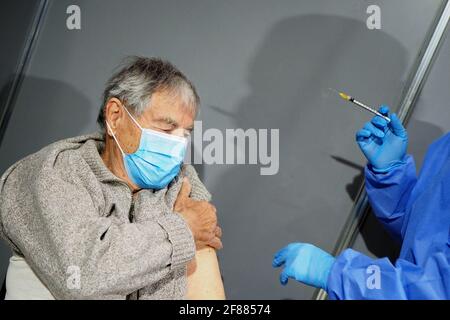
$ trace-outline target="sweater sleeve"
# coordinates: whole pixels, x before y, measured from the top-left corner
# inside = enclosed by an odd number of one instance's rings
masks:
[[[404,164],[395,167],[390,171],[386,173],[376,173],[370,169],[370,165],[366,167],[365,171],[366,183],[366,189],[371,206],[378,219],[384,226],[397,240],[401,241],[402,238],[401,233],[407,205],[409,199],[412,191],[415,186],[417,181],[414,160],[409,154],[405,160]]]
[[[183,175],[187,177],[192,187],[190,196],[196,200],[211,201],[211,195],[200,179],[195,169],[192,165],[183,165]],[[187,289],[187,277],[186,268],[184,267],[183,269],[175,270],[171,276],[173,278],[175,290],[173,290],[174,294],[173,299],[183,299],[186,297]],[[164,283],[159,286],[149,285],[143,288],[139,292],[139,299],[143,300],[154,299],[159,299],[161,294],[160,293],[163,289]],[[181,182],[168,193],[169,202],[169,206],[173,206],[181,186],[182,180]]]
[[[186,177],[188,177],[192,187],[191,192],[191,198],[198,200],[211,201],[212,196],[200,179],[195,168],[191,165],[185,165],[184,168],[184,173]]]
[[[183,218],[173,212],[160,217],[155,221],[144,221],[140,223],[125,223],[113,217],[99,216],[88,191],[78,185],[62,179],[58,171],[32,167],[20,166],[5,173],[0,185],[0,212],[3,235],[19,249],[38,276],[57,299],[124,297],[128,294],[149,284],[158,282],[170,272],[187,263],[195,254],[195,245],[190,231]],[[23,172],[30,172],[31,179],[24,179]],[[40,174],[34,174],[32,170],[38,170]]]

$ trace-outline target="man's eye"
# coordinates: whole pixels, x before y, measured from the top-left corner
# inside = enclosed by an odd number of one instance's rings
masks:
[[[174,130],[171,128],[158,128],[159,130],[165,133],[170,133]]]

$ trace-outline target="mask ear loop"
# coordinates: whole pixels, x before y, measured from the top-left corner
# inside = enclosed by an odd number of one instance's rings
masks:
[[[109,131],[113,137],[120,150],[123,155],[125,155],[125,154],[118,141],[111,129],[111,127],[110,127],[108,122],[106,120],[105,122],[107,126]]]
[[[122,105],[123,107],[128,114],[132,120],[141,130],[143,133],[146,130],[151,130],[149,129],[145,129],[141,127],[141,126],[135,119],[123,104]],[[187,138],[184,137],[184,139],[183,144],[184,142],[187,146],[187,142],[188,144]],[[153,129],[152,131],[154,131]]]
[[[122,106],[124,109],[128,114],[132,120],[141,130],[142,132],[143,130],[143,129],[140,125],[134,118],[124,105],[122,103]]]

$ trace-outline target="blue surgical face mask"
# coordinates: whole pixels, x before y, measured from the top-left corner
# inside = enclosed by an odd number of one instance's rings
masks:
[[[136,120],[131,115],[125,107],[124,108],[133,121],[141,130],[141,135],[139,147],[134,153],[128,154],[124,152],[107,122],[106,123],[123,156],[124,165],[128,175],[132,182],[141,188],[146,189],[162,189],[168,185],[178,174],[186,152],[187,144],[187,138],[172,135],[149,129],[142,128]]]

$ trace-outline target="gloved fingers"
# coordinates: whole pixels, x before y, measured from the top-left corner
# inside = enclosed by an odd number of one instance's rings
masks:
[[[281,272],[280,277],[280,282],[284,287],[288,282],[289,276],[288,269],[289,268],[286,268]]]
[[[379,116],[375,116],[371,121],[372,124],[376,127],[384,132],[385,132],[388,125],[388,121],[383,118]]]
[[[356,141],[361,142],[366,140],[371,137],[371,132],[365,129],[361,129],[356,132]]]
[[[277,252],[275,255],[272,263],[273,267],[279,267],[283,265],[285,263],[286,259],[286,254],[288,250],[288,248],[286,247]]]
[[[274,258],[272,264],[272,266],[276,268],[281,266],[285,263],[285,259],[280,259]]]
[[[391,115],[391,120],[390,124],[393,131],[395,135],[402,137],[405,137],[407,133],[406,134],[406,129],[405,129],[397,115],[395,113]]]
[[[367,122],[363,128],[364,129],[371,132],[371,134],[375,136],[375,137],[382,138],[385,136],[385,133],[381,130],[374,126],[371,122]]]
[[[387,116],[389,115],[389,111],[390,111],[388,106],[384,105],[381,105],[379,109],[379,112],[384,115]]]

